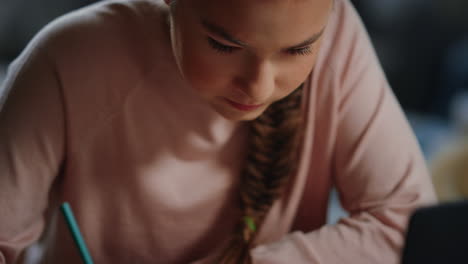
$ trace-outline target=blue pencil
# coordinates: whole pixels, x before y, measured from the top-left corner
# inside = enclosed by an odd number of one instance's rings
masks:
[[[93,261],[82,236],[70,206],[67,202],[66,202],[62,204],[60,209],[64,216],[68,227],[77,246],[83,261],[86,264],[93,264]]]

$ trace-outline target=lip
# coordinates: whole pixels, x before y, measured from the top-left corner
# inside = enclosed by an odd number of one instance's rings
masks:
[[[226,98],[225,97],[225,101],[229,103],[230,105],[239,110],[244,111],[251,111],[257,109],[263,105],[263,104],[254,105],[250,105],[242,104],[235,102]]]

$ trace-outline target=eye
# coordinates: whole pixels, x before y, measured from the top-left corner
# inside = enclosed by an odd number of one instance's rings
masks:
[[[239,48],[236,47],[228,46],[221,43],[209,37],[208,38],[208,42],[211,47],[215,50],[220,53],[231,53]]]
[[[308,55],[312,53],[312,51],[313,51],[311,46],[307,46],[305,47],[294,49],[287,50],[288,53],[294,55]]]

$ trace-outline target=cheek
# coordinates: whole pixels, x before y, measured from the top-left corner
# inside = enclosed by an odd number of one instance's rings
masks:
[[[292,92],[304,82],[311,72],[316,62],[318,52],[316,51],[309,56],[301,57],[298,58],[289,62],[285,62],[281,67],[282,71],[280,76],[277,81],[277,86],[282,88],[280,90],[282,97]]]
[[[223,89],[228,86],[228,83],[231,77],[229,68],[218,58],[221,56],[208,49],[206,44],[194,41],[188,42],[186,41],[182,43],[191,43],[182,47],[181,65],[182,70],[185,77],[192,87],[202,93],[203,95],[208,96],[221,93]]]
[[[284,65],[282,68],[283,70],[277,80],[277,87],[279,88],[277,91],[277,98],[282,98],[286,96],[292,92],[302,84],[306,79],[310,73],[315,62],[311,61],[309,56],[309,61],[297,62],[288,66]]]

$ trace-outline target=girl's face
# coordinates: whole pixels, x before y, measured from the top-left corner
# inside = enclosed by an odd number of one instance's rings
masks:
[[[332,5],[332,0],[236,0],[232,1],[216,0],[178,0],[170,11],[172,44],[176,60],[183,76],[190,84],[216,111],[227,119],[235,121],[255,119],[272,103],[285,97],[295,90],[306,78],[314,66],[322,36]]]

